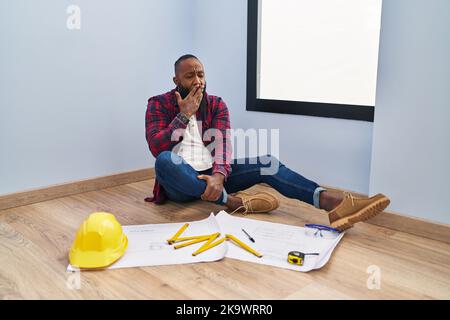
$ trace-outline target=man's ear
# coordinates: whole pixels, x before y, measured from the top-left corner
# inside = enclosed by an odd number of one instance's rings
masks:
[[[174,82],[177,87],[179,82],[177,77],[175,75],[173,78],[173,82]]]

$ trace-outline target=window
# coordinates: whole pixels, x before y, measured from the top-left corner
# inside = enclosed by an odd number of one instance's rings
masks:
[[[373,117],[375,102],[382,0],[248,0],[247,88],[247,110],[360,120],[373,121]]]

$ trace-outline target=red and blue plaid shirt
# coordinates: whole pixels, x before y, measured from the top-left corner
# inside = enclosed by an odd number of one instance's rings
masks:
[[[205,92],[204,97],[206,103],[204,108],[197,110],[196,117],[202,124],[201,133],[203,142],[205,147],[214,142],[214,147],[211,152],[214,161],[212,171],[214,173],[218,172],[224,175],[226,180],[231,171],[230,163],[232,151],[230,137],[230,126],[229,113],[226,104],[220,97],[209,95]],[[175,90],[175,89],[149,99],[146,113],[146,137],[150,151],[155,158],[162,152],[167,150],[170,151],[180,141],[172,141],[172,135],[176,129],[186,129],[186,126],[178,116],[180,111],[176,101]],[[147,198],[146,201],[154,202],[160,204],[164,202],[166,193],[155,177],[155,182],[153,192],[153,198]]]

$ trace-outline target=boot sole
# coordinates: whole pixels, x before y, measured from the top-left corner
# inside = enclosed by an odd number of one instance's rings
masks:
[[[330,226],[342,232],[343,231],[348,229],[352,227],[355,223],[362,222],[374,217],[380,213],[390,204],[390,200],[387,198],[383,198],[374,202],[355,213],[347,217],[342,218],[330,224],[332,225]]]

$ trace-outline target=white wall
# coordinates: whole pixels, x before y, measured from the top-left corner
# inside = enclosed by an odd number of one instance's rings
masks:
[[[246,98],[247,0],[195,0],[196,21],[194,42],[195,52],[205,65],[209,93],[222,96],[230,110],[232,127],[251,128],[279,128],[281,144],[280,149],[280,160],[291,168],[320,183],[362,192],[368,194],[370,169],[372,134],[372,123],[359,121],[257,112],[245,111]]]
[[[374,134],[370,188],[370,193],[383,192],[389,195],[392,200],[390,210],[413,215],[418,217],[450,224],[450,124],[450,63],[450,0],[397,0],[395,1],[384,1],[383,6],[378,83],[374,128]]]
[[[145,139],[144,120],[147,98],[172,88],[173,61],[182,54],[191,49],[193,36],[184,27],[192,21],[193,11],[188,1],[171,0],[159,1],[137,0],[130,1],[88,0],[65,1],[55,0],[0,0],[0,194],[154,166],[154,159],[150,156]],[[77,4],[81,9],[81,30],[70,31],[66,27],[66,9],[69,4]]]

